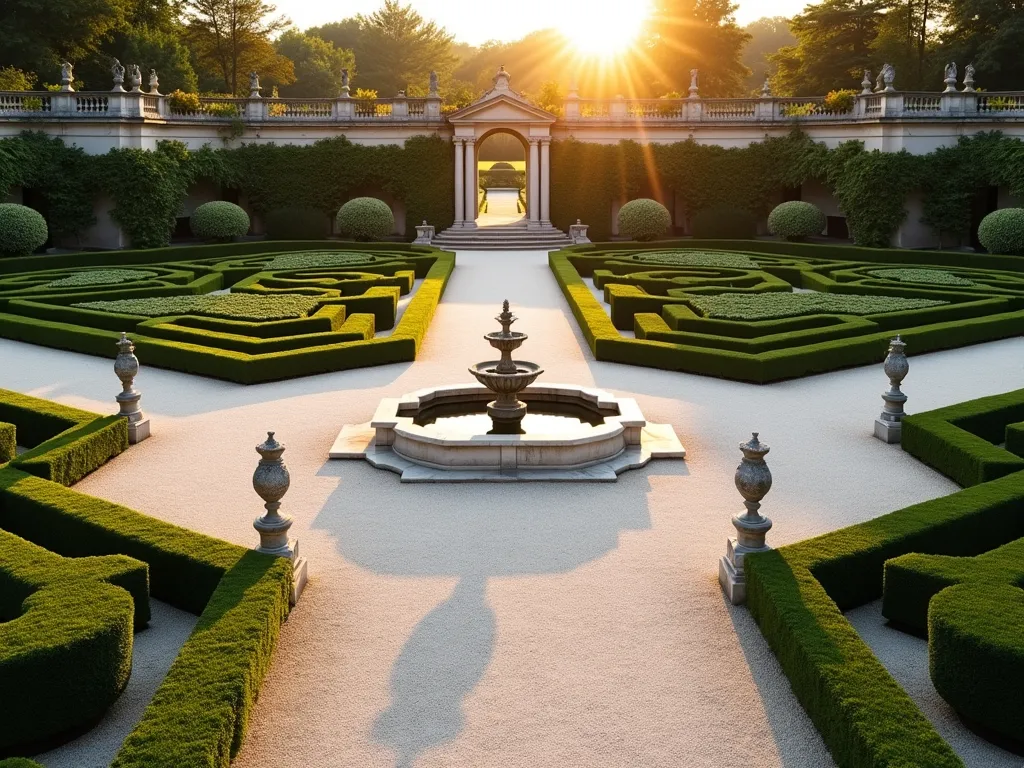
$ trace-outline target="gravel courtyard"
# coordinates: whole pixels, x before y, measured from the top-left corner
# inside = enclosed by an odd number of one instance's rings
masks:
[[[77,489],[249,547],[258,541],[251,522],[263,509],[251,486],[257,445],[271,429],[284,444],[293,485],[283,502],[310,568],[310,584],[287,623],[237,766],[241,768],[344,767],[442,768],[831,767],[832,760],[746,610],[726,604],[717,582],[718,563],[742,500],[732,484],[741,443],[755,430],[773,448],[767,459],[776,481],[761,510],[776,523],[768,541],[777,547],[957,490],[953,483],[871,434],[886,383],[880,364],[765,387],[594,361],[540,252],[463,253],[416,362],[247,387],[144,367],[136,383],[155,435],[76,485]],[[673,424],[687,450],[687,461],[666,461],[623,475],[615,485],[409,485],[362,462],[328,462],[326,453],[343,425],[368,421],[380,398],[471,379],[465,368],[493,352],[482,338],[506,297],[521,319],[514,328],[531,334],[518,356],[544,366],[544,381],[598,386],[638,400],[648,420]],[[1024,386],[1024,338],[914,358],[904,386],[913,413]],[[102,412],[115,412],[112,361],[0,340],[0,386]]]

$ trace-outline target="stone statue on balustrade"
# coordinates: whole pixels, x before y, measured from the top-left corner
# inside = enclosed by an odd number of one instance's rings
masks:
[[[341,71],[341,98],[349,98],[350,90],[350,73],[348,68],[343,68]]]
[[[894,84],[896,73],[894,66],[886,62],[881,71],[881,75],[885,86],[884,90],[887,92],[895,92]]]
[[[73,82],[74,78],[73,65],[67,61],[61,63],[61,91],[68,92],[74,92]]]
[[[112,90],[116,92],[124,92],[123,86],[125,75],[125,67],[121,64],[117,58],[113,58],[111,68],[114,86]]]
[[[975,92],[974,84],[975,86],[975,69],[973,63],[966,65],[964,79],[964,92]]]
[[[428,95],[431,97],[437,97],[439,92],[439,81],[437,71],[431,71],[429,77],[429,91]]]
[[[883,71],[879,71],[879,72],[876,78],[874,92],[878,93],[884,89],[884,85],[883,81],[884,75]]]
[[[690,98],[698,98],[699,84],[699,70],[695,68],[690,70],[690,79],[689,94]]]
[[[155,95],[159,95],[159,81],[157,71],[154,69],[150,69],[148,80],[149,93]]]
[[[259,77],[257,71],[250,71],[249,76],[249,82],[250,98],[260,98],[260,92],[262,88],[259,81]]]
[[[948,63],[945,67],[944,73],[945,75],[944,82],[946,86],[945,91],[947,93],[956,92],[956,87],[958,70],[955,61]]]
[[[761,93],[762,98],[769,98],[772,96],[771,85],[769,77],[766,75],[762,88]]]
[[[872,73],[870,69],[865,69],[863,79],[861,83],[862,88],[861,95],[870,95],[872,92]]]
[[[141,68],[136,63],[128,66],[128,71],[131,82],[131,88],[132,92],[141,92],[142,77]]]

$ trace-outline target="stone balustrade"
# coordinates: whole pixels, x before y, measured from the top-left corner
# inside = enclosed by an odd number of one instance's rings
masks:
[[[829,110],[823,97],[778,97],[711,99],[696,97],[673,99],[582,99],[570,94],[558,123],[569,125],[590,124],[759,124],[777,124],[870,121],[880,119],[978,119],[1024,120],[1024,92],[919,92],[885,91],[858,95],[849,110]],[[201,97],[199,109],[185,110],[175,107],[166,95],[141,92],[0,92],[0,121],[16,121],[28,118],[69,120],[79,118],[138,118],[155,121],[225,123],[240,120],[248,124],[275,123],[356,123],[375,124],[414,123],[442,124],[446,121],[440,97],[414,98],[364,99],[348,97],[310,99]]]
[[[812,98],[774,97],[727,99],[683,98],[677,99],[646,99],[640,100],[620,98],[602,100],[567,98],[561,123],[649,123],[653,124],[740,123],[845,122],[884,119],[962,119],[974,117],[1024,120],[1024,91],[999,93],[964,91],[946,93],[893,91],[857,95],[850,110],[827,109],[825,97]]]
[[[417,98],[397,97],[390,99],[358,99],[349,97],[319,99],[200,97],[198,109],[180,109],[166,95],[142,92],[90,91],[66,92],[0,92],[0,120],[9,121],[30,118],[43,118],[49,121],[91,117],[114,118],[139,118],[150,120],[213,123],[222,123],[241,120],[247,123],[287,122],[348,123],[368,122],[373,123],[442,123],[441,99],[437,97]]]

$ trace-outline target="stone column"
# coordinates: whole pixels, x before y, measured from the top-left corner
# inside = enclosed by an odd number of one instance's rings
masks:
[[[528,228],[539,228],[540,224],[540,162],[539,143],[537,139],[529,139],[529,145],[530,149],[528,166],[529,178],[528,201],[527,205],[528,211]]]
[[[453,226],[458,227],[462,227],[465,219],[465,194],[463,185],[465,176],[464,169],[464,143],[462,139],[456,138],[453,140],[455,147],[455,221]]]
[[[479,195],[476,169],[475,138],[465,139],[465,228],[476,228],[477,207]]]
[[[550,226],[550,138],[546,138],[541,140],[541,156],[540,171],[541,179],[540,183],[541,203],[540,217],[542,226]]]

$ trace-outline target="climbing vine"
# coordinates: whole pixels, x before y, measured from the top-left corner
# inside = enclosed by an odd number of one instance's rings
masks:
[[[962,242],[971,232],[973,203],[978,191],[990,186],[1006,187],[1013,196],[1024,197],[1024,142],[995,133],[980,134],[925,156],[865,150],[859,142],[848,142],[830,150],[798,131],[736,149],[699,144],[692,139],[665,145],[624,141],[611,146],[567,140],[552,143],[551,210],[553,222],[564,230],[578,218],[589,224],[592,239],[609,238],[614,204],[639,197],[655,197],[688,216],[725,204],[764,217],[782,197],[782,191],[815,179],[831,189],[858,245],[887,246],[905,218],[908,195],[920,192],[923,197],[922,221],[947,240]],[[179,142],[161,142],[155,151],[119,148],[97,157],[38,132],[0,139],[0,193],[18,186],[33,189],[46,200],[49,229],[54,237],[78,234],[94,223],[93,205],[98,194],[108,195],[113,204],[111,214],[135,248],[167,245],[190,186],[202,181],[240,190],[254,214],[262,216],[283,208],[313,208],[331,216],[352,196],[384,194],[404,204],[407,233],[424,219],[442,230],[453,221],[453,146],[438,136],[412,137],[404,145],[358,146],[342,137],[323,140],[309,146],[249,144],[233,149],[205,147],[192,152]]]

